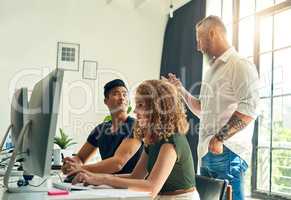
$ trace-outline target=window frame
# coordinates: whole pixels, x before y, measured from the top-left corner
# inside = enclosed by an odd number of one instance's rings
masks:
[[[273,150],[279,149],[277,147],[273,147],[273,99],[277,97],[291,96],[291,93],[278,95],[274,95],[274,89],[273,85],[274,75],[274,52],[285,49],[291,46],[289,45],[278,49],[274,49],[274,16],[272,19],[273,26],[272,29],[272,50],[264,52],[260,52],[260,34],[259,27],[261,19],[266,17],[271,16],[289,9],[291,9],[291,1],[284,1],[284,2],[277,4],[256,13],[255,16],[255,31],[254,54],[254,62],[257,67],[258,72],[260,73],[260,55],[267,53],[272,53],[272,64],[271,87],[271,96],[265,96],[260,99],[271,99],[271,131],[269,151],[270,151],[270,157],[269,187],[269,192],[264,192],[257,189],[257,166],[258,150],[261,148],[258,146],[259,134],[259,126],[258,119],[256,120],[255,125],[253,141],[252,164],[252,172],[251,187],[251,191],[252,197],[265,199],[266,198],[273,200],[290,200],[291,196],[286,196],[272,192],[272,182]],[[283,150],[286,148],[280,148]]]

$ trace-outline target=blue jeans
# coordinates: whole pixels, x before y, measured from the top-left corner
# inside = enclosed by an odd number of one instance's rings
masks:
[[[233,196],[233,200],[244,200],[244,179],[245,171],[246,171],[248,167],[247,163],[236,154],[226,147],[224,146],[222,154],[217,155],[210,152],[207,153],[202,159],[202,163],[200,170],[201,175],[209,177],[211,177],[219,179],[227,179],[232,186]]]

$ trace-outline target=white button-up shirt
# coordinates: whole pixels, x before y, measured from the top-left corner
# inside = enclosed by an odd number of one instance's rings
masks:
[[[259,82],[258,73],[255,66],[252,63],[238,55],[234,48],[230,48],[222,55],[215,60],[210,66],[204,77],[202,84],[200,96],[201,106],[200,126],[198,152],[198,158],[201,159],[208,151],[208,145],[211,138],[218,133],[221,128],[226,125],[233,113],[237,111],[243,114],[256,118],[257,114],[257,109],[259,101]],[[252,146],[252,138],[254,126],[254,120],[253,122],[230,138],[224,142],[225,146],[237,154],[248,163],[250,161]]]

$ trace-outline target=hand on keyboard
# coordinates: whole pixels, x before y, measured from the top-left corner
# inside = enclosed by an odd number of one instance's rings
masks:
[[[67,176],[64,180],[65,183],[72,183],[73,178],[74,180],[75,175],[71,175]]]

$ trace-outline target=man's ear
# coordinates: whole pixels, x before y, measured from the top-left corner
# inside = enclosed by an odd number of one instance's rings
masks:
[[[209,39],[212,40],[213,40],[216,35],[216,33],[214,29],[210,29],[208,33]]]
[[[105,97],[104,100],[104,104],[107,105],[108,99],[108,97]]]

